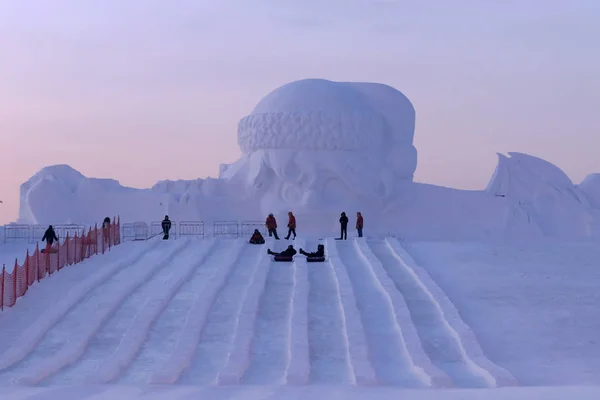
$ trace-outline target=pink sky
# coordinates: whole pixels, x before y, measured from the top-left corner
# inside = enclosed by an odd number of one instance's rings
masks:
[[[217,175],[219,163],[234,161],[239,155],[236,139],[237,124],[267,92],[291,80],[317,77],[343,81],[369,81],[387,83],[408,95],[418,112],[415,143],[420,157],[415,180],[465,189],[483,189],[493,172],[497,152],[519,151],[542,157],[558,165],[578,184],[589,172],[600,172],[600,56],[598,50],[600,4],[597,0],[484,2],[479,0],[431,1],[308,0],[299,2],[266,0],[246,1],[97,1],[57,0],[50,2],[22,0],[0,3],[0,140],[2,177],[0,183],[0,224],[14,221],[18,213],[19,185],[45,165],[67,163],[88,176],[117,178],[123,185],[146,187],[161,179],[188,179]]]

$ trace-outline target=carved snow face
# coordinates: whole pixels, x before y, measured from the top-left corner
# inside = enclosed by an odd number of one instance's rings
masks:
[[[357,209],[363,204],[376,204],[384,202],[393,192],[394,180],[391,174],[386,170],[384,162],[359,152],[270,150],[261,150],[251,154],[246,160],[246,164],[238,168],[240,172],[247,171],[246,186],[253,192],[252,197],[259,199],[263,208],[271,210],[286,210],[291,207],[299,212],[331,209],[337,211],[341,207]]]

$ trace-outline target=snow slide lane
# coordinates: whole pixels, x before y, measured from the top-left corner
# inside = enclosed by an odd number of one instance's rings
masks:
[[[94,262],[98,267],[84,280],[66,292],[58,293],[53,297],[57,300],[51,305],[44,307],[44,312],[16,337],[13,343],[0,357],[0,372],[9,369],[32,353],[49,331],[66,315],[88,298],[91,291],[102,285],[115,274],[138,262],[145,255],[154,254],[153,249],[156,245],[155,241],[141,244],[122,259],[106,265],[100,265],[97,257],[84,262]]]
[[[375,244],[376,252],[386,261],[385,265],[389,275],[394,281],[398,288],[404,292],[412,314],[426,348],[431,357],[435,361],[453,377],[457,385],[466,386],[482,386],[493,387],[518,385],[518,381],[510,372],[495,364],[485,356],[472,330],[462,319],[456,307],[429,275],[394,238],[386,238],[383,242]]]
[[[240,313],[250,284],[257,267],[266,256],[266,246],[260,245],[246,244],[223,285],[217,293],[202,330],[202,336],[189,366],[184,372],[177,383],[190,385],[207,384],[217,384],[219,372],[226,366],[233,344]]]
[[[201,340],[204,327],[217,297],[227,282],[228,278],[236,264],[241,261],[242,251],[248,245],[245,239],[232,240],[228,239],[220,239],[218,245],[218,250],[212,253],[205,263],[214,267],[211,276],[207,279],[199,275],[193,277],[183,288],[186,294],[191,295],[190,302],[186,304],[186,312],[178,316],[184,323],[174,340],[173,347],[165,361],[160,364],[150,377],[150,384],[172,384],[178,381],[186,369],[190,367],[197,348]],[[136,377],[136,368],[142,366],[136,363],[122,381]]]
[[[295,368],[290,368],[290,363],[292,359],[292,348],[291,341],[293,317],[293,295],[295,287],[295,278],[296,262],[275,262],[269,257],[269,269],[265,286],[260,298],[258,312],[255,320],[252,344],[249,357],[249,364],[240,381],[241,384],[285,384],[290,370],[295,372]],[[295,243],[296,250],[301,243],[298,239]]]
[[[377,382],[377,377],[369,358],[369,354],[365,331],[360,315],[350,279],[347,271],[340,259],[334,239],[326,239],[325,244],[326,256],[331,267],[332,268],[341,306],[341,311],[344,323],[345,335],[345,339],[347,343],[348,358],[352,374],[352,384],[359,385],[375,385]]]
[[[308,269],[309,288],[308,307],[308,332],[310,347],[310,382],[320,384],[347,384],[355,382],[350,362],[348,338],[344,318],[344,313],[338,285],[330,260],[323,263],[307,263]],[[315,241],[314,246],[310,246],[308,251],[315,251],[317,243]]]
[[[212,241],[196,240],[190,240],[171,265],[161,269],[149,282],[135,292],[126,300],[89,344],[88,348],[83,356],[78,362],[59,372],[52,380],[52,384],[85,383],[107,383],[115,380],[132,361],[138,353],[148,334],[151,327],[181,287],[202,263],[206,254],[210,251]]]
[[[271,259],[266,253],[267,247],[273,242],[268,238],[265,246],[260,246],[261,256],[257,262],[251,281],[242,304],[237,320],[234,339],[231,348],[225,367],[220,371],[217,379],[219,384],[224,385],[228,385],[239,384],[244,374],[250,363],[250,354],[253,338],[253,328],[258,311],[260,298],[264,290],[271,263]]]
[[[185,244],[185,241],[159,243],[155,242],[155,248],[140,259],[134,264],[122,269],[87,294],[84,299],[68,312],[59,323],[46,332],[44,338],[31,354],[21,363],[0,375],[0,382],[15,381],[22,384],[36,384],[68,365],[79,359],[85,351],[89,342],[98,332],[106,321],[119,307],[124,300],[145,283],[161,268],[171,263]]]
[[[355,245],[355,240],[347,241],[339,240],[337,244],[337,251],[342,262],[346,267],[354,292],[366,335],[372,365],[377,375],[378,381],[385,384],[398,385],[406,387],[427,387],[432,385],[432,377],[421,367],[416,365],[408,350],[402,330],[397,321],[393,303],[388,293],[382,285],[374,271],[369,261]]]
[[[294,277],[293,290],[290,308],[291,312],[291,316],[289,328],[289,360],[285,376],[285,382],[288,384],[300,385],[309,383],[310,375],[309,347],[308,326],[308,298],[309,288],[307,268],[307,263],[304,256],[298,254],[293,265],[294,271]],[[300,239],[295,246],[298,251],[301,248],[306,249],[307,243]]]
[[[397,288],[403,295],[413,321],[424,349],[426,353],[435,365],[446,373],[458,387],[489,387],[493,385],[493,380],[488,372],[477,367],[465,353],[462,344],[445,320],[435,299],[423,290],[423,286],[405,267],[392,251],[384,240],[369,241],[369,246]]]

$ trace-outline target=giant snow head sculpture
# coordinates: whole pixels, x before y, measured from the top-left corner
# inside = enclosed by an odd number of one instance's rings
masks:
[[[289,83],[273,91],[258,103],[252,113],[239,121],[238,142],[244,155],[236,164],[222,167],[222,178],[241,181],[252,196],[260,200],[262,212],[281,212],[292,209],[300,213],[321,209],[355,211],[365,206],[382,207],[395,196],[402,185],[412,181],[417,161],[417,152],[413,145],[415,111],[410,101],[397,90],[383,84],[334,82],[320,79],[309,79]]]

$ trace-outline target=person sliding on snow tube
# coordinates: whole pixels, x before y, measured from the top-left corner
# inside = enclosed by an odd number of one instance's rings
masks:
[[[287,235],[284,239],[289,240],[290,237],[293,232],[294,237],[294,241],[296,237],[296,230],[295,232],[296,226],[296,221],[295,217],[291,211],[289,213],[288,211],[289,220],[288,225],[287,225],[289,230]]]
[[[299,248],[299,253],[306,256],[308,262],[321,262],[325,261],[325,258],[324,245],[320,244],[317,247],[317,251],[315,252],[308,253],[303,250],[304,249]]]
[[[258,230],[259,229],[255,229],[253,234],[249,241],[249,243],[254,244],[264,244],[265,242],[265,240],[261,234]]]
[[[270,237],[274,236],[276,240],[280,240],[279,239],[277,232],[277,223],[275,218],[272,213],[268,215],[268,216],[265,224],[268,230],[269,237]]]
[[[51,247],[54,241],[58,241],[59,240],[54,230],[52,225],[49,225],[49,226],[45,232],[41,240],[46,242],[46,248],[41,250],[41,253],[52,252]]]
[[[278,253],[274,252],[269,249],[267,250],[267,254],[275,256],[274,259],[276,261],[292,261],[293,257],[297,252],[296,251],[293,247],[292,245],[289,245],[287,249],[282,252]]]
[[[341,225],[341,233],[340,240],[347,240],[347,227],[349,220],[345,213],[346,212],[342,212],[339,221]]]
[[[168,215],[165,215],[165,219],[163,220],[161,226],[162,226],[164,237],[163,235],[163,240],[168,240],[169,238],[169,232],[171,228],[171,222],[169,219]]]

